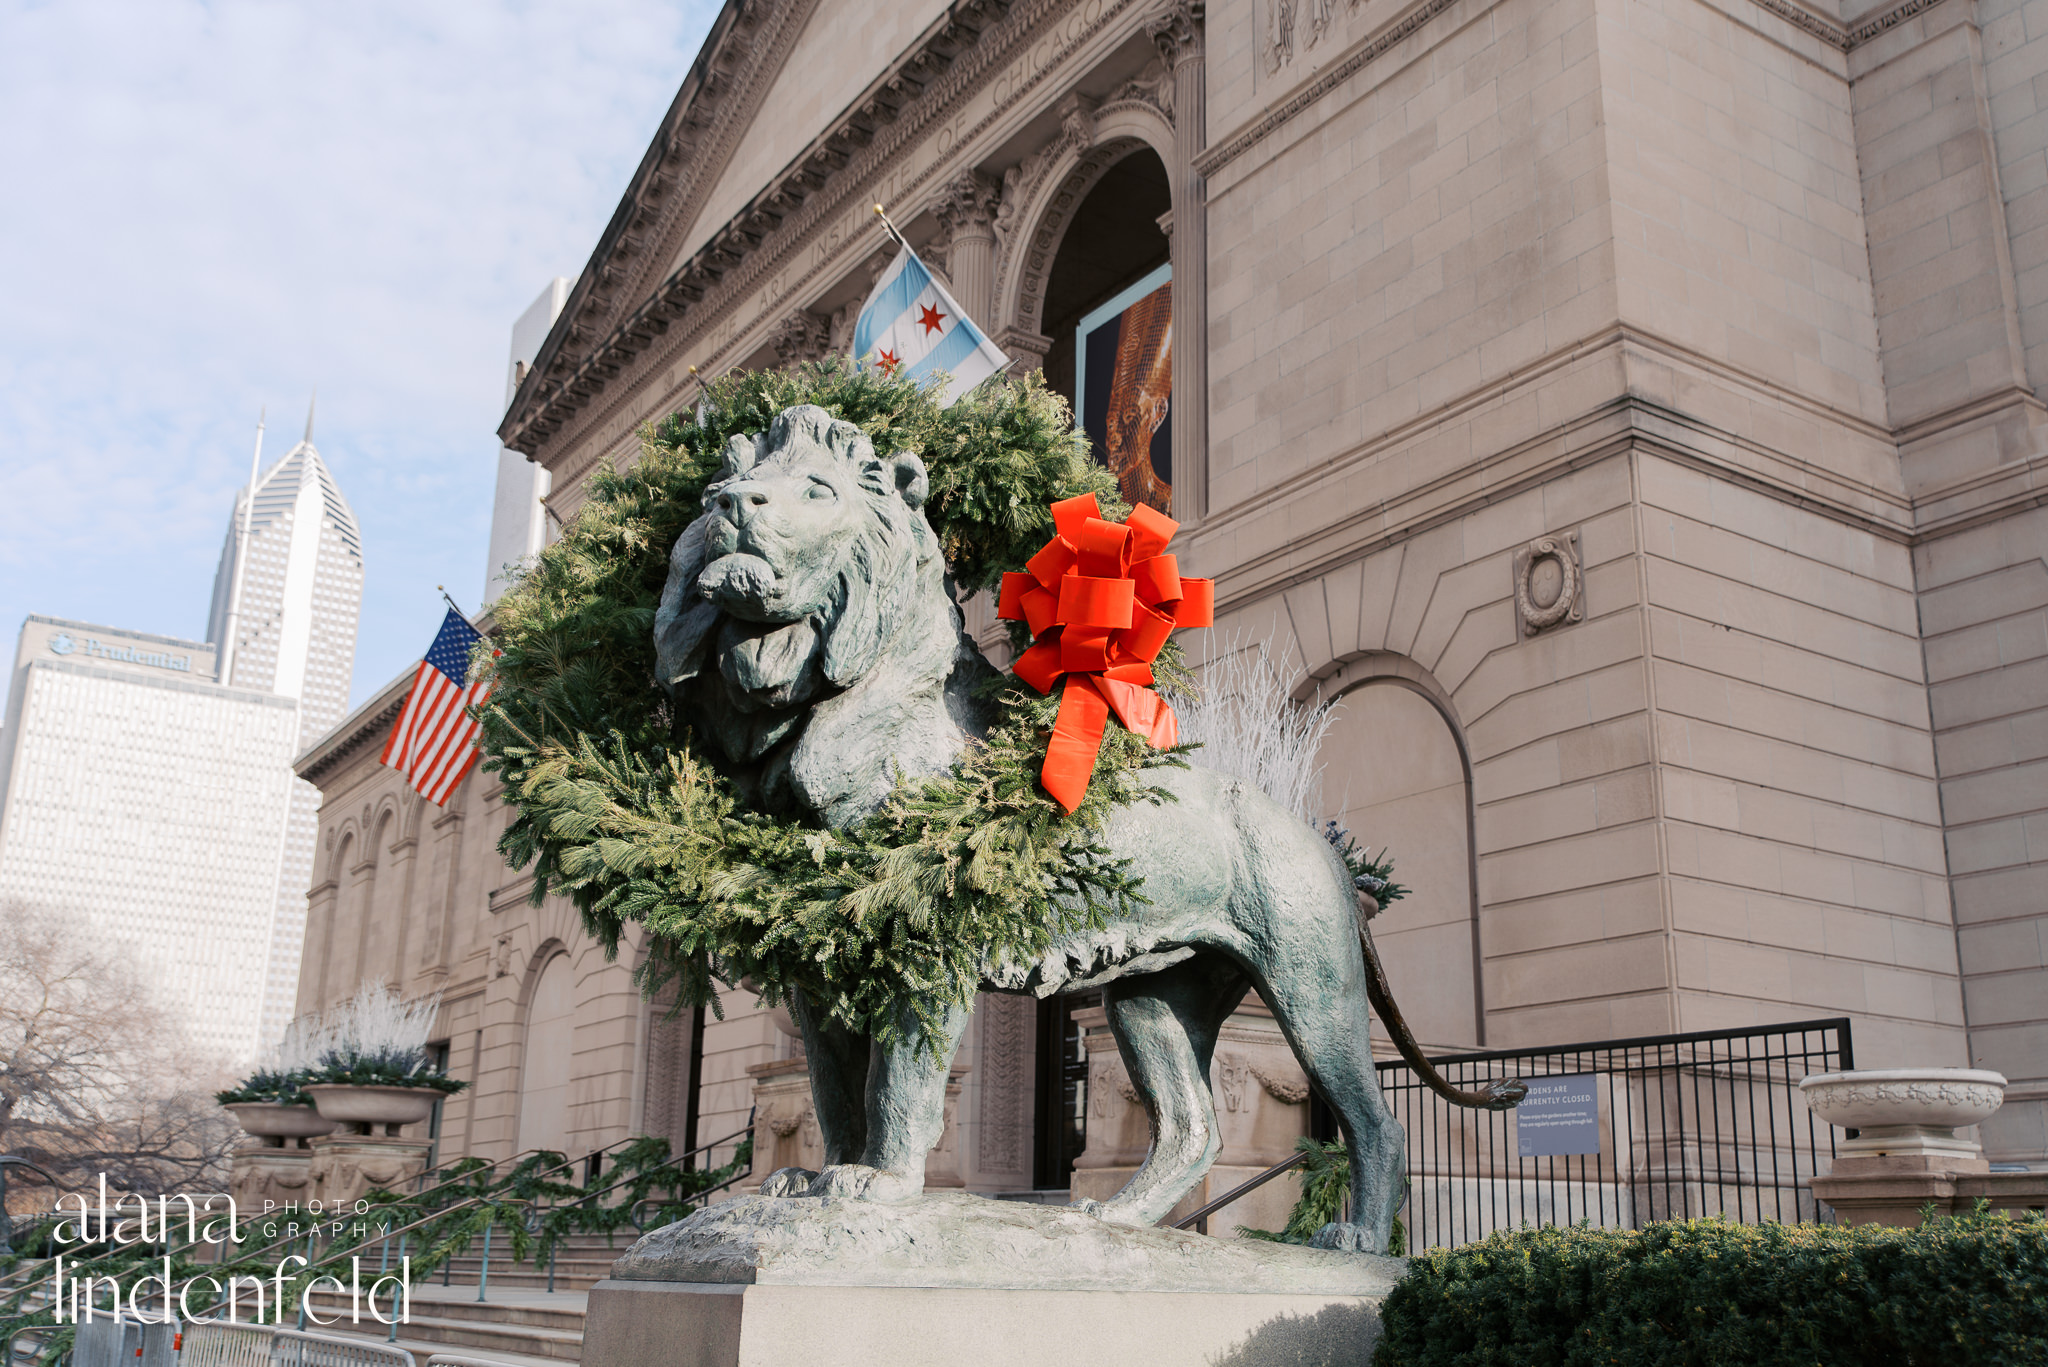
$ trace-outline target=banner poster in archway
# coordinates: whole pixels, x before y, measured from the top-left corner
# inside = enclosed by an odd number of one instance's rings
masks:
[[[1145,503],[1163,513],[1171,513],[1171,476],[1172,302],[1170,266],[1160,266],[1083,317],[1076,330],[1076,409],[1096,457],[1115,473],[1123,498],[1133,504]]]

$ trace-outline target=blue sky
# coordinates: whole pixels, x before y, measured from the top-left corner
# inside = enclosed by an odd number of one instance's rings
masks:
[[[10,653],[22,617],[35,612],[178,636],[200,636],[234,491],[245,481],[257,410],[269,406],[266,464],[298,437],[311,390],[320,393],[315,438],[363,524],[367,575],[351,705],[419,658],[440,619],[437,582],[473,609],[481,594],[509,326],[552,276],[578,274],[718,10],[713,0],[577,0],[573,5],[464,0],[198,4],[183,0],[0,2],[0,263],[0,484],[11,504],[0,546],[0,632]]]

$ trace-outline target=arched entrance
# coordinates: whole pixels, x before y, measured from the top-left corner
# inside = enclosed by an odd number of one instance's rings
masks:
[[[570,1139],[570,1111],[575,1015],[575,979],[569,955],[557,952],[545,963],[529,997],[524,1044],[518,1134],[518,1149],[545,1148],[568,1154]]]
[[[1323,751],[1325,800],[1362,847],[1392,852],[1395,880],[1412,890],[1373,921],[1373,933],[1395,994],[1414,1035],[1427,1046],[1479,1046],[1485,1041],[1477,976],[1477,929],[1469,766],[1456,734],[1431,697],[1399,677],[1363,681],[1343,693]]]
[[[1074,210],[1048,273],[1040,326],[1051,342],[1043,366],[1048,385],[1068,400],[1093,437],[1096,458],[1118,471],[1125,497],[1167,508],[1171,482],[1171,289],[1166,287],[1171,242],[1159,221],[1171,209],[1171,188],[1163,161],[1150,147],[1134,143],[1131,151],[1107,168]]]

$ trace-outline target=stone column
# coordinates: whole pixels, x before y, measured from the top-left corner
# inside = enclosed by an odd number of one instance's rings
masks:
[[[1174,148],[1168,171],[1172,185],[1173,349],[1173,516],[1187,524],[1198,520],[1207,512],[1207,391],[1206,186],[1194,160],[1206,145],[1204,29],[1205,0],[1171,0],[1146,26],[1174,79]]]
[[[949,235],[948,264],[954,297],[986,334],[993,327],[994,290],[995,216],[1001,193],[995,180],[971,168],[959,174],[943,187],[931,210]]]
[[[448,962],[449,934],[460,885],[463,812],[459,807],[446,811],[432,821],[434,847],[425,918],[417,964],[420,971],[437,979],[445,978],[451,968]]]

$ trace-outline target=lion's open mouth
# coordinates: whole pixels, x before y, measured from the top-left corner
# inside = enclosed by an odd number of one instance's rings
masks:
[[[781,596],[776,572],[766,559],[752,554],[732,553],[712,561],[700,574],[697,589],[702,597],[739,616],[761,620],[776,607]]]

